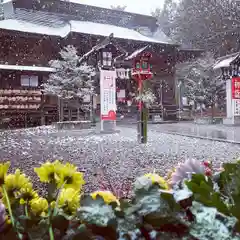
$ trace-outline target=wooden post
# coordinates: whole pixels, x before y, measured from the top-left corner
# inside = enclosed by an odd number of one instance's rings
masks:
[[[77,110],[77,120],[80,121],[80,110],[78,105]]]
[[[59,115],[58,119],[59,117],[58,121],[61,122],[62,120],[62,108],[61,99],[62,98],[58,97],[58,117]]]
[[[143,133],[144,143],[147,143],[147,132],[148,116],[148,108],[144,105],[142,113],[143,115]]]
[[[71,111],[72,110],[68,108],[68,121],[71,121],[71,115],[72,117]]]
[[[27,120],[27,116],[25,112],[24,115],[24,127],[27,128],[28,127]]]
[[[43,109],[41,112],[41,126],[44,126],[45,124],[45,117]]]

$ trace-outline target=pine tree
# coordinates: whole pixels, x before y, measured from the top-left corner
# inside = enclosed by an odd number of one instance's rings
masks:
[[[60,51],[61,60],[53,60],[49,63],[52,68],[56,69],[56,72],[50,74],[49,78],[46,83],[43,84],[44,90],[46,94],[54,95],[58,96],[61,100],[75,100],[77,107],[84,111],[90,107],[90,104],[87,105],[83,104],[85,98],[90,95],[91,96],[94,92],[93,78],[95,75],[95,69],[91,66],[87,65],[87,63],[83,63],[79,65],[79,60],[80,58],[75,47],[69,45]]]

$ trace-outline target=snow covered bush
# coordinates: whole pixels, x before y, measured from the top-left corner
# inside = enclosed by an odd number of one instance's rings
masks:
[[[136,101],[140,101],[141,100],[147,108],[149,107],[156,102],[156,98],[157,99],[153,91],[152,92],[152,87],[150,82],[148,81],[144,81],[143,84],[142,92],[138,92],[135,98]]]
[[[212,53],[207,53],[200,58],[187,62],[181,63],[177,65],[176,74],[177,81],[180,83],[184,90],[184,95],[191,101],[202,106],[204,105],[208,107],[214,108],[216,104],[224,104],[224,100],[225,80],[224,82],[221,76],[221,73],[214,71],[212,67],[215,62],[215,60]]]
[[[144,104],[148,107],[152,105],[156,100],[156,96],[155,95],[152,91],[151,89],[148,89],[144,91],[143,92],[141,95],[136,96],[135,100],[136,99],[138,101],[142,100]]]
[[[46,184],[48,188],[47,196],[41,196],[33,187],[31,179],[17,169],[14,173],[8,173],[9,163],[0,163],[1,208],[0,215],[3,223],[6,218],[5,207],[12,223],[7,223],[7,219],[0,230],[0,239],[8,239],[29,240],[33,239],[68,240],[80,239],[133,240],[183,239],[196,240],[214,239],[229,240],[240,240],[239,210],[240,206],[240,162],[224,164],[220,172],[214,173],[211,163],[206,161],[200,164],[197,160],[189,160],[175,168],[169,177],[173,179],[170,186],[167,180],[155,173],[149,173],[137,178],[132,187],[132,195],[131,199],[120,198],[114,193],[106,189],[88,194],[83,194],[84,176],[75,166],[69,163],[64,164],[58,161],[45,163],[34,169],[40,181]]]

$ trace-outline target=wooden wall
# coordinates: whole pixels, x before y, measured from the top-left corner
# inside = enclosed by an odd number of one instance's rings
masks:
[[[82,35],[73,33],[63,40],[56,37],[49,37],[23,33],[6,31],[1,31],[0,36],[0,62],[1,64],[39,66],[47,66],[49,61],[55,59],[59,59],[59,52],[65,45],[74,45],[78,50],[80,55],[85,53],[95,46],[97,42],[101,41],[104,37]],[[174,66],[176,62],[175,56],[175,46],[167,45],[156,45],[154,44],[150,46],[149,51],[153,53],[153,58],[150,60],[153,66],[153,70],[156,74],[152,82],[154,83],[154,88],[158,90],[162,81],[164,80],[163,88],[163,105],[176,107],[175,100]],[[20,87],[20,76],[23,72],[5,71],[1,71],[2,75],[0,75],[0,88],[16,88]],[[45,96],[43,102],[45,109],[46,115],[52,115],[55,119],[57,116],[57,101]],[[141,47],[146,46],[146,43],[138,42],[134,42],[127,40],[117,40],[118,44],[130,53]],[[39,83],[41,83],[47,79],[47,74],[39,73],[33,73],[39,75]]]

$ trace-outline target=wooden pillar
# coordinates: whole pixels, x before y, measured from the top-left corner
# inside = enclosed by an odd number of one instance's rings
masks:
[[[77,119],[79,122],[80,118],[80,110],[78,106],[77,108]]]
[[[58,111],[59,121],[58,119],[59,122],[63,121],[63,102],[61,98],[58,98]]]
[[[28,126],[27,118],[27,114],[25,112],[24,115],[24,127],[27,128]]]

